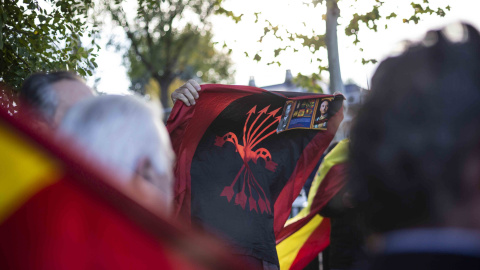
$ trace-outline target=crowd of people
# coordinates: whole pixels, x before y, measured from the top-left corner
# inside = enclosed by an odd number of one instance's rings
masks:
[[[443,29],[427,33],[424,41],[412,45],[401,54],[382,61],[373,77],[370,93],[354,119],[350,135],[349,174],[346,187],[339,192],[321,214],[332,218],[331,266],[325,265],[325,269],[480,269],[480,114],[480,34],[470,25],[462,24],[462,39],[452,39]],[[77,74],[62,72],[32,74],[24,83],[20,93],[22,100],[37,113],[32,113],[39,129],[51,130],[62,143],[72,138],[88,159],[94,159],[116,171],[118,181],[135,187],[161,204],[167,214],[171,211],[174,198],[173,189],[174,182],[173,169],[175,159],[165,126],[162,122],[162,106],[136,96],[97,95]],[[192,79],[172,93],[171,99],[193,107],[201,96],[200,85]],[[242,258],[251,266],[266,269],[278,269],[277,265],[260,261],[253,255]],[[322,103],[320,110],[322,117],[327,114],[328,103]]]

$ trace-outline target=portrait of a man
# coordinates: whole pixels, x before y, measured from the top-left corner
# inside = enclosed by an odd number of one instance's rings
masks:
[[[314,122],[314,127],[326,127],[326,123],[328,116],[328,112],[330,101],[328,100],[322,100],[318,108]],[[323,123],[322,125],[320,124]]]

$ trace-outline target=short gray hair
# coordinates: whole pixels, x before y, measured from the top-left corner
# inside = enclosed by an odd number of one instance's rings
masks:
[[[139,161],[143,158],[149,158],[155,171],[159,174],[172,178],[173,153],[168,135],[165,126],[161,121],[162,113],[160,104],[149,104],[138,96],[106,95],[87,99],[78,103],[68,111],[60,125],[60,130],[63,135],[69,135],[75,138],[80,145],[86,147],[87,155],[94,157],[107,165],[114,167],[129,178],[133,177]]]

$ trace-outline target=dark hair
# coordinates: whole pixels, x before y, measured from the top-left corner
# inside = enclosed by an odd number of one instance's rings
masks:
[[[465,39],[461,42],[454,42],[445,34],[444,30],[428,32],[425,42],[413,45],[399,57],[390,58],[381,63],[372,79],[372,90],[364,105],[360,110],[352,129],[350,151],[351,169],[349,182],[366,216],[367,224],[373,231],[380,232],[413,226],[439,224],[444,220],[444,216],[449,207],[459,202],[461,198],[461,177],[465,162],[473,148],[478,150],[480,133],[480,36],[476,29],[469,25],[462,24]]]
[[[55,92],[52,87],[52,84],[64,80],[77,80],[82,81],[81,77],[71,72],[65,71],[57,71],[59,72],[45,73],[35,73],[29,76],[23,83],[20,93],[21,100],[27,104],[32,108],[41,112],[42,116],[48,121],[52,120],[55,114],[56,109],[58,105],[58,100]]]

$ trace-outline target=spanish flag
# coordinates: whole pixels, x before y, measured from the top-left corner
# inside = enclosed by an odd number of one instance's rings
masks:
[[[109,179],[111,173],[110,169],[97,167],[83,159],[66,145],[59,145],[51,140],[52,133],[38,134],[32,128],[32,123],[17,114],[15,119],[4,106],[0,108],[0,269],[212,269],[241,268],[239,263],[233,260],[225,253],[223,244],[194,232],[183,229],[181,225],[169,222],[153,208],[149,208],[140,202],[126,189],[120,189],[113,185],[115,179]]]
[[[312,184],[308,197],[308,205],[294,217],[288,220],[277,238],[277,251],[281,269],[302,269],[306,266],[323,250],[329,245],[330,225],[329,219],[321,216],[318,213],[339,190],[345,185],[346,163],[348,155],[348,140],[342,140],[337,145],[330,153],[326,155],[322,163]]]

